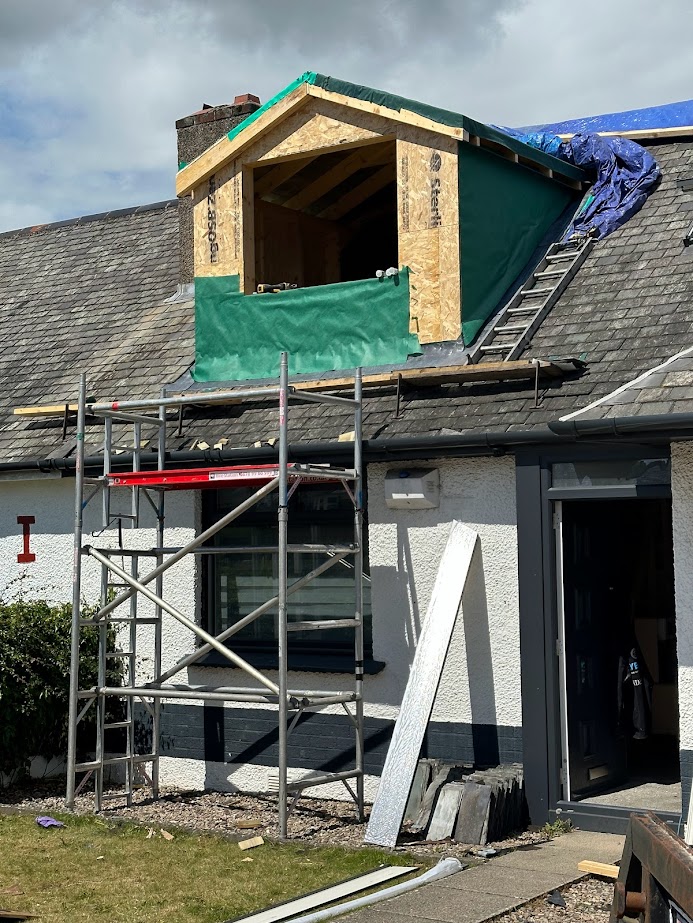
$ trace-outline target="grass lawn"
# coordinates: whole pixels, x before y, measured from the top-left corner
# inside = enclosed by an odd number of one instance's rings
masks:
[[[375,849],[352,850],[270,843],[244,852],[235,843],[218,837],[173,831],[174,839],[167,842],[156,827],[156,837],[147,838],[147,828],[104,821],[98,818],[55,814],[67,827],[42,829],[31,815],[0,815],[0,909],[26,910],[48,923],[219,923],[372,870],[383,864],[417,864],[401,854],[387,855]]]

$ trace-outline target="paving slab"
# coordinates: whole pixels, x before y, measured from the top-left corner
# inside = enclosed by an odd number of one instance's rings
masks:
[[[583,859],[614,864],[621,856],[625,837],[581,831],[574,831],[537,846],[516,850],[496,857],[431,884],[349,915],[349,923],[409,923],[413,919],[431,923],[481,923],[490,918],[513,909],[528,901],[560,888],[584,876],[577,868],[577,863]]]

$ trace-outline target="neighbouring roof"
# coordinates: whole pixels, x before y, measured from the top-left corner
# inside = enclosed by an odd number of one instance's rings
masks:
[[[663,105],[603,114],[568,120],[524,127],[520,130],[527,132],[545,132],[558,135],[570,135],[580,132],[615,133],[650,132],[665,129],[679,128],[693,130],[693,99]]]
[[[156,394],[164,381],[171,380],[188,368],[193,351],[194,323],[192,303],[164,303],[176,293],[178,278],[178,201],[172,201],[0,234],[0,329],[2,337],[2,359],[0,363],[0,460],[46,456],[61,446],[61,427],[12,418],[13,407],[64,402],[76,398],[80,371],[88,372],[90,393],[104,397],[126,391]]]
[[[44,422],[12,418],[12,407],[74,400],[81,368],[89,373],[89,393],[103,399],[155,394],[162,385],[174,383],[194,360],[194,313],[191,301],[167,301],[177,289],[177,210],[173,202],[0,236],[0,323],[4,342],[0,415],[0,461],[69,453],[70,438],[63,444],[60,421]],[[664,175],[660,186],[627,224],[597,244],[535,335],[524,358],[584,357],[587,371],[541,385],[539,408],[534,407],[533,383],[525,381],[404,388],[398,417],[395,389],[365,393],[364,434],[370,439],[543,428],[548,423],[590,404],[675,354],[689,342],[693,325],[693,248],[681,244],[693,218],[693,192],[681,190],[680,181],[693,177],[693,144],[672,142],[651,147]],[[276,435],[276,409],[271,403],[227,406],[213,417],[201,409],[186,412],[180,437],[171,428],[170,449],[189,449],[200,439],[212,446],[220,439],[228,439],[227,447],[247,447]],[[298,441],[332,440],[353,426],[333,405],[309,404],[292,410],[293,437]],[[693,398],[693,390],[673,394],[670,401],[653,401],[648,413],[669,413],[675,401]]]
[[[561,417],[561,422],[576,419],[604,419],[616,417],[631,417],[693,412],[693,346],[684,349],[601,398],[581,409]]]

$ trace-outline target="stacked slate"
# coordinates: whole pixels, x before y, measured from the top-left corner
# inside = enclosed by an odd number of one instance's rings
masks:
[[[482,770],[474,770],[470,765],[425,759],[419,761],[404,818],[405,827],[413,834],[420,834],[425,841],[433,842],[449,838],[466,845],[484,845],[488,842],[498,842],[527,825],[527,816],[524,789],[523,769],[521,764],[510,764]]]

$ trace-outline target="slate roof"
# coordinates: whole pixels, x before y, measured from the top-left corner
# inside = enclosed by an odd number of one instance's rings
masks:
[[[194,313],[191,301],[166,302],[176,291],[178,258],[175,202],[0,237],[0,322],[4,340],[0,418],[0,460],[44,457],[71,451],[62,441],[60,423],[18,421],[10,416],[12,407],[74,399],[79,369],[89,371],[89,392],[100,398],[156,393],[163,384],[174,382],[194,360]],[[532,381],[404,388],[398,417],[395,391],[365,392],[364,435],[369,439],[544,428],[547,423],[587,406],[686,347],[693,338],[693,248],[684,248],[681,241],[693,221],[693,193],[680,189],[679,180],[693,177],[693,144],[680,141],[650,147],[664,174],[661,185],[628,223],[594,247],[587,260],[533,338],[525,357],[550,358],[581,355],[587,363],[586,372],[541,384],[539,408],[535,408]],[[200,439],[212,445],[224,437],[231,446],[248,447],[275,435],[276,411],[271,403],[228,407],[211,417],[206,411],[187,411],[180,437],[170,432],[169,449],[189,449]],[[298,441],[329,441],[353,427],[349,418],[330,405],[308,404],[292,410],[293,437]],[[666,400],[651,400],[648,414],[693,408],[693,385],[680,383],[668,388]]]
[[[0,461],[47,456],[61,447],[61,427],[12,417],[13,407],[59,403],[75,399],[80,371],[87,371],[89,393],[100,397],[121,396],[125,391],[156,395],[162,383],[182,373],[190,365],[194,339],[194,317],[191,303],[164,303],[176,293],[178,281],[178,237],[177,200],[0,234],[0,330],[2,334],[2,359],[0,363]]]
[[[582,409],[566,415],[561,419],[605,419],[617,417],[633,417],[675,413],[691,413],[693,409],[693,347],[688,347],[670,358]]]

